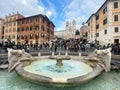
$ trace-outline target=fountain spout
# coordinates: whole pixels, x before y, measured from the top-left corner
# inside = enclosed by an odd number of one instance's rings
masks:
[[[57,59],[56,57],[56,66],[60,67],[63,66],[62,59],[62,57],[58,57]]]

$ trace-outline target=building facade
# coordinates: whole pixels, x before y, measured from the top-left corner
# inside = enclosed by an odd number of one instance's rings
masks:
[[[3,33],[4,27],[4,19],[0,18],[0,43],[2,43],[4,35],[4,31]]]
[[[88,26],[88,36],[89,40],[93,41],[95,40],[100,42],[101,43],[120,43],[120,0],[106,0],[104,3],[95,14],[91,15],[91,17],[87,20]]]
[[[79,38],[79,35],[76,35],[76,30],[77,32],[76,27],[76,21],[74,19],[71,23],[67,21],[65,26],[65,30],[56,31],[55,34],[57,37],[65,39],[74,38]]]
[[[16,14],[12,13],[14,14],[9,14],[8,16],[6,15],[4,23],[4,42],[10,40],[10,41],[15,43],[16,45],[17,43],[17,19],[25,17],[23,16],[17,12]]]
[[[82,25],[82,27],[80,27],[80,36],[81,40],[83,37],[87,39],[87,34],[88,36],[87,32],[88,34],[87,30],[87,26],[86,25]]]
[[[54,37],[54,27],[55,27],[53,23],[51,23],[53,22],[49,20],[45,15],[40,14],[38,15],[28,17],[20,18],[22,19],[17,19],[18,26],[17,27],[17,36],[18,42],[22,44],[27,44],[25,43],[32,45],[32,44],[41,43],[52,40]]]

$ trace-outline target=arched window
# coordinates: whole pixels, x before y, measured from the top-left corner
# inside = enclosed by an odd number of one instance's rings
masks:
[[[43,25],[41,27],[42,32],[43,31],[45,30],[45,29]]]
[[[29,29],[29,27],[26,27],[26,31],[30,30]]]
[[[50,31],[51,30],[47,29],[47,32],[50,33]]]
[[[24,37],[25,36],[21,35],[21,39],[24,39]]]
[[[75,35],[80,35],[80,33],[78,29],[75,33]]]

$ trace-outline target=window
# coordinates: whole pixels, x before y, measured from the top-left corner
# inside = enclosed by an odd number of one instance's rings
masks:
[[[36,22],[39,22],[39,18],[36,18]]]
[[[8,25],[8,23],[6,23],[6,28]]]
[[[24,28],[22,28],[22,31],[24,31]]]
[[[90,23],[88,23],[88,26],[90,26]]]
[[[107,34],[107,30],[104,30],[104,34]]]
[[[26,31],[30,30],[29,29],[29,27],[26,27]]]
[[[107,18],[103,20],[103,25],[107,24]]]
[[[114,2],[114,9],[118,8],[118,2]]]
[[[11,36],[9,34],[8,39],[11,39]]]
[[[39,38],[39,34],[37,34],[39,33],[35,34],[35,38],[38,39]]]
[[[44,26],[42,24],[41,29],[43,32],[44,30]]]
[[[26,24],[30,23],[29,22],[29,20],[26,20]]]
[[[36,26],[36,30],[39,30],[39,26]]]
[[[91,38],[93,38],[93,35],[91,35]]]
[[[17,39],[20,39],[19,35],[18,34]]]
[[[21,35],[21,39],[24,39],[24,37],[25,36]]]
[[[44,19],[42,17],[42,23],[44,23]]]
[[[114,30],[114,32],[119,32],[119,28],[117,27],[115,27]]]
[[[18,25],[20,25],[20,22],[18,20]]]
[[[99,19],[99,15],[97,15],[96,18],[97,21]]]
[[[99,28],[99,24],[97,24],[96,27],[97,30]]]
[[[103,10],[103,14],[105,14],[107,12],[107,8],[106,6]]]
[[[13,35],[13,39],[15,39],[15,35]]]
[[[5,39],[7,39],[7,36],[5,36]]]
[[[13,32],[16,32],[15,28],[13,28]]]
[[[7,33],[8,32],[7,28],[5,32]]]
[[[18,32],[21,30],[18,28],[17,31]]]
[[[114,21],[118,21],[118,15],[114,15]]]
[[[11,16],[10,21],[12,21],[12,17]]]
[[[24,21],[22,21],[22,24],[24,24]]]
[[[30,27],[30,30],[32,30],[32,27]]]
[[[99,37],[99,33],[96,33],[96,37]]]
[[[41,34],[41,37],[44,38],[44,34]]]
[[[14,22],[14,27],[16,24],[16,22]]]
[[[28,37],[28,35],[23,36],[25,37],[26,40]]]
[[[51,30],[47,29],[47,32],[50,33],[50,31]]]
[[[11,28],[9,31],[10,32],[12,32]]]
[[[32,23],[33,19],[32,21],[32,17],[30,20],[30,23]]]
[[[12,23],[9,23],[9,26],[12,26]]]
[[[16,20],[16,17],[14,17],[14,20]]]
[[[33,35],[31,33],[30,35],[30,39],[33,39]]]

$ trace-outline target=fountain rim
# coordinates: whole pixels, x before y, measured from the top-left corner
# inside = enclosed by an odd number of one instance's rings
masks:
[[[32,82],[40,84],[52,84],[52,85],[56,84],[68,86],[71,85],[69,86],[73,85],[71,86],[76,85],[77,85],[88,81],[96,77],[102,73],[103,70],[104,69],[99,66],[95,66],[97,67],[93,68],[93,71],[85,75],[81,76],[68,79],[67,78],[67,82],[54,82],[53,83],[52,78],[45,76],[39,75],[25,71],[25,70],[22,68],[26,66],[25,63],[26,62],[21,62],[15,69],[18,75],[19,75],[25,79],[31,82]]]

